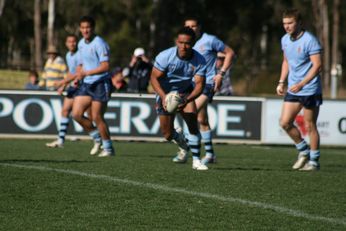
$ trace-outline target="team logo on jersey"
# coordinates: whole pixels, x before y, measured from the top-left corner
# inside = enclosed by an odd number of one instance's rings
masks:
[[[193,76],[194,75],[195,67],[191,64],[190,63],[187,71],[188,76]]]
[[[205,50],[205,46],[204,45],[200,45],[199,48],[199,52],[204,52]]]
[[[297,50],[298,54],[302,53],[301,52],[301,47],[299,46]]]
[[[168,67],[168,71],[171,72],[173,72],[176,67],[176,64],[170,64]]]

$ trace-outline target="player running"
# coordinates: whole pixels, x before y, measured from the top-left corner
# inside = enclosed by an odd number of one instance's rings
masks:
[[[232,64],[232,62],[235,57],[234,51],[215,36],[205,33],[201,31],[201,26],[197,18],[191,18],[186,19],[184,23],[186,27],[190,28],[195,32],[197,40],[193,48],[203,55],[206,61],[206,83],[202,94],[195,100],[197,108],[199,127],[206,154],[202,161],[203,164],[214,163],[216,159],[216,156],[213,149],[212,140],[212,134],[208,118],[207,109],[208,103],[211,103],[215,92],[220,90],[222,79]],[[185,162],[187,158],[188,150],[181,149],[177,156],[173,160],[174,162],[181,163]],[[224,62],[219,72],[217,71],[216,64],[217,52],[221,52],[225,54]]]
[[[165,109],[165,100],[166,94],[172,91],[176,91],[182,96],[182,101],[179,107],[179,112],[186,123],[188,127],[190,134],[188,138],[188,142],[193,156],[193,161],[192,168],[198,170],[206,170],[209,168],[200,161],[200,133],[198,128],[196,104],[195,99],[201,94],[204,87],[205,79],[205,58],[192,48],[195,40],[195,33],[189,28],[185,27],[179,30],[176,40],[176,46],[163,51],[156,57],[153,69],[151,75],[151,83],[156,93],[156,110],[159,116],[160,125],[161,131],[166,140],[176,142],[181,149],[188,149],[184,136],[176,132],[174,128],[174,123],[175,113],[168,113]],[[195,86],[191,83],[194,78]]]

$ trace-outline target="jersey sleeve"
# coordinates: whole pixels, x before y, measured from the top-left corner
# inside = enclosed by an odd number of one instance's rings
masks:
[[[318,40],[314,37],[312,37],[308,43],[307,45],[308,51],[308,53],[311,57],[311,55],[318,54],[322,52],[322,48]]]
[[[214,51],[219,52],[223,52],[225,49],[225,45],[221,40],[214,36],[212,40],[212,42],[211,46]]]
[[[198,76],[205,77],[206,75],[206,63],[205,59],[201,56],[199,60],[199,65],[197,66],[195,75],[200,75]]]
[[[167,70],[168,64],[168,59],[165,54],[166,53],[161,53],[155,58],[154,67],[157,69],[163,72],[165,72]]]
[[[105,42],[101,42],[97,44],[96,51],[99,58],[99,62],[109,62],[110,53],[109,49],[110,50],[108,46]]]

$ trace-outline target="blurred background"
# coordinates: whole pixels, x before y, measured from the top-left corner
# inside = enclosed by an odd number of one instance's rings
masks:
[[[191,15],[199,17],[205,32],[216,35],[235,50],[238,56],[237,61],[233,68],[232,81],[234,95],[245,96],[275,96],[275,89],[280,72],[282,59],[280,40],[285,33],[282,27],[282,11],[287,8],[297,8],[302,12],[305,28],[315,34],[320,40],[324,49],[323,62],[323,74],[324,94],[325,98],[346,98],[345,86],[346,82],[342,70],[346,61],[341,58],[346,48],[345,29],[346,4],[340,0],[238,0],[232,1],[210,0],[60,0],[0,0],[0,89],[22,89],[27,79],[28,70],[42,71],[46,57],[47,46],[56,45],[63,57],[67,51],[64,44],[66,35],[71,34],[79,35],[78,22],[82,15],[92,15],[96,20],[96,32],[109,43],[111,50],[111,64],[114,68],[127,66],[136,47],[143,47],[146,51],[146,55],[152,60],[162,50],[174,45],[174,35],[178,28],[182,26],[184,18]],[[337,90],[333,95],[331,91],[331,87]]]

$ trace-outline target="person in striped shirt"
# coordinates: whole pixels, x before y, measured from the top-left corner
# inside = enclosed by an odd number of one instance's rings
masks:
[[[48,59],[45,64],[44,69],[42,74],[42,78],[39,84],[40,87],[47,90],[53,91],[57,90],[56,83],[64,79],[64,78],[67,73],[67,66],[63,58],[59,56],[59,52],[55,46],[50,46],[47,50]]]

